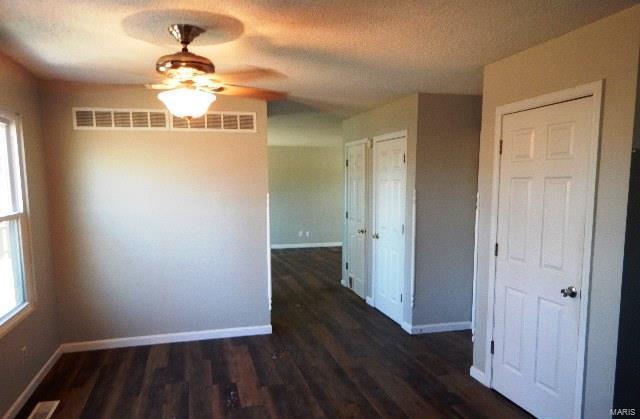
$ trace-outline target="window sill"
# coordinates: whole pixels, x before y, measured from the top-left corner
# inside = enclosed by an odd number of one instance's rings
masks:
[[[2,338],[31,314],[34,310],[33,305],[28,302],[25,302],[15,308],[0,319],[0,339]]]

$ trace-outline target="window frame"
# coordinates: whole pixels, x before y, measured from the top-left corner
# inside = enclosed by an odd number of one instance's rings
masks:
[[[13,203],[22,202],[18,209],[10,214],[0,217],[0,221],[16,221],[19,238],[18,247],[20,251],[20,264],[24,297],[24,301],[0,318],[0,339],[25,319],[36,309],[36,292],[33,271],[32,254],[29,223],[30,217],[27,183],[26,166],[26,159],[24,149],[24,139],[22,127],[22,120],[19,114],[5,111],[0,108],[0,122],[7,125],[7,133],[11,136],[15,149],[10,153],[9,160],[10,164],[14,166],[13,175],[18,175],[19,179],[11,179],[12,195]]]

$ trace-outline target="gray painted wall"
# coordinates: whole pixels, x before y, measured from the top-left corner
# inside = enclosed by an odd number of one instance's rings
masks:
[[[483,114],[479,172],[479,243],[476,312],[476,338],[474,348],[474,365],[484,372],[488,327],[486,321],[488,286],[488,271],[493,245],[490,233],[492,172],[494,160],[494,124],[496,107],[521,100],[599,80],[605,80],[605,88],[602,115],[592,262],[584,405],[584,417],[589,418],[608,417],[613,397],[617,339],[629,174],[638,73],[638,56],[640,49],[640,6],[635,6],[572,32],[485,67],[484,73]]]
[[[140,87],[87,85],[49,82],[43,84],[44,127],[47,137],[48,174],[56,277],[62,340],[66,342],[270,324],[268,294],[266,201],[268,188],[266,129],[266,104],[261,101],[220,96],[211,109],[257,112],[257,133],[184,132],[166,131],[82,131],[72,129],[72,106],[164,109],[153,92]]]
[[[418,133],[416,164],[416,212],[415,307],[413,315],[413,325],[470,321],[472,301],[478,157],[481,117],[481,96],[433,94],[419,94]]]
[[[33,277],[35,284],[35,310],[7,333],[0,338],[0,417],[7,410],[54,352],[59,344],[50,253],[43,147],[43,137],[41,128],[40,111],[36,80],[24,69],[5,56],[0,55],[0,108],[9,112],[19,113],[22,118],[28,187],[30,234],[32,247]],[[22,346],[27,346],[27,354],[24,358],[21,350]]]
[[[302,112],[298,112],[295,108],[296,104],[291,104],[292,110],[280,109],[277,108],[278,101],[269,106],[270,113],[268,119],[268,146],[304,146],[327,147],[337,147],[342,145],[342,119],[335,115],[310,110],[306,109]],[[280,106],[283,108],[286,104]]]
[[[341,242],[343,227],[343,178],[342,147],[318,147],[268,146],[269,166],[270,215],[271,229],[271,245],[291,244]],[[303,231],[303,236],[299,236],[299,231]],[[309,236],[305,234],[308,230]]]

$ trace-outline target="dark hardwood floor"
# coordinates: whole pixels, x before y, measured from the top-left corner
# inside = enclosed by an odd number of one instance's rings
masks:
[[[527,417],[526,413],[497,393],[487,389],[469,377],[472,346],[469,332],[459,332],[409,336],[398,325],[367,305],[354,294],[340,286],[340,249],[299,250],[279,250],[273,252],[273,335],[170,344],[87,352],[63,355],[18,416],[26,417],[38,400],[62,400],[54,418],[130,418],[287,417],[411,417],[434,418],[442,417],[497,418]]]

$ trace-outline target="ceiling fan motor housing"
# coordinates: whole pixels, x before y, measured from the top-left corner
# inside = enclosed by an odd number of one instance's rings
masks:
[[[164,76],[172,78],[182,78],[215,72],[215,66],[210,60],[205,57],[186,51],[182,51],[173,54],[165,55],[159,58],[156,63],[156,71]]]
[[[168,27],[169,33],[179,42],[183,45],[182,51],[176,53],[162,56],[156,61],[156,71],[166,77],[184,79],[203,74],[215,72],[215,67],[213,63],[205,57],[189,52],[187,46],[199,35],[205,31],[205,30],[197,26],[186,24],[174,24]]]

